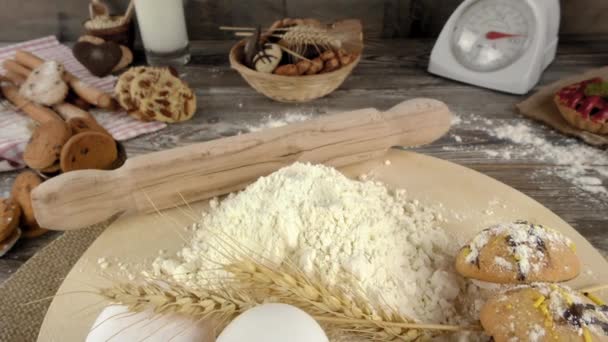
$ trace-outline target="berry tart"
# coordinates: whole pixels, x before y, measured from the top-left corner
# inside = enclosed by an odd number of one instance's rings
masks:
[[[555,95],[554,100],[562,116],[572,125],[583,130],[595,133],[604,134],[608,134],[608,83],[600,78],[594,78],[567,86],[559,90]]]

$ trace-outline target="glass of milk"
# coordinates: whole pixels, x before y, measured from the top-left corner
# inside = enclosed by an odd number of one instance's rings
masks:
[[[185,20],[183,0],[134,0],[135,8],[140,32],[143,42],[146,54],[148,64],[155,66],[168,65],[177,66],[187,64],[190,59],[189,44]]]

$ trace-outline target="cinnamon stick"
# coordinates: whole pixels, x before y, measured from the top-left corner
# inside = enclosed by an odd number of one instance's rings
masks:
[[[100,90],[81,81],[74,75],[66,71],[64,74],[64,79],[79,96],[89,103],[98,107],[109,109],[113,107],[114,103],[112,97],[108,94]],[[15,58],[18,63],[31,69],[34,69],[45,61],[42,59],[26,51],[18,50],[15,55]]]
[[[20,95],[17,87],[9,84],[2,84],[0,88],[5,98],[11,102],[16,107],[25,113],[31,118],[41,124],[48,121],[55,120],[63,121],[57,113],[47,107],[41,106],[30,101]]]

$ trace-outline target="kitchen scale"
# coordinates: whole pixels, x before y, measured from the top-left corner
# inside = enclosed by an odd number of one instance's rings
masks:
[[[554,59],[557,45],[560,16],[559,0],[465,0],[454,12],[445,25],[432,51],[428,68],[429,72],[447,78],[483,87],[516,94],[525,94],[538,82],[543,71]]]

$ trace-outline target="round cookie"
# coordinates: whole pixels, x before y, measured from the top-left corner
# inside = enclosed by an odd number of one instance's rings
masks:
[[[46,61],[34,69],[29,75],[26,80],[21,86],[19,92],[22,96],[36,103],[49,106],[63,102],[68,94],[69,88],[63,79],[64,68],[63,65],[55,61]]]
[[[156,120],[166,122],[176,122],[190,119],[196,110],[196,100],[193,92],[184,82],[177,77],[174,70],[166,68],[138,67],[130,69],[120,77],[115,88],[116,96],[120,104],[130,115],[139,120],[146,121]]]
[[[132,90],[135,86],[135,93],[145,94],[145,96],[137,96],[140,104],[140,111],[147,116],[154,116],[155,120],[169,123],[178,122],[190,119],[196,110],[196,100],[193,92],[183,81],[173,75],[167,68],[161,71],[160,76],[152,85],[152,91],[147,92],[143,92],[138,89],[141,84],[134,82],[132,84]]]
[[[76,134],[89,131],[94,131],[106,134],[109,134],[101,125],[94,120],[89,119],[84,117],[74,117],[67,120],[67,124],[70,128],[72,134]]]
[[[21,210],[19,206],[16,202],[8,198],[0,199],[0,241],[3,241],[9,237],[18,226],[21,213]]]
[[[121,75],[118,79],[115,88],[115,92],[116,98],[121,107],[128,111],[137,110],[137,105],[133,101],[130,91],[130,87],[131,83],[135,78],[139,74],[143,73],[152,68],[144,67],[133,67],[128,70]]]
[[[162,74],[163,68],[146,68],[145,72],[138,73],[133,80],[129,83],[129,92],[133,102],[137,109],[141,109],[141,101],[151,96],[155,90],[155,86],[160,80]]]
[[[38,237],[48,232],[48,230],[44,228],[38,227],[33,227],[22,231],[22,232],[21,236],[24,238],[29,239]]]
[[[84,169],[110,169],[117,156],[117,150],[116,143],[113,138],[108,135],[98,132],[90,131],[80,133],[73,136],[64,146],[62,150],[60,159],[61,171],[66,172]]]
[[[50,166],[46,168],[38,170],[40,172],[44,174],[52,174],[56,173],[60,171],[60,166],[59,159],[57,162]]]
[[[488,282],[505,284],[510,283],[559,282],[568,280],[577,276],[580,271],[580,262],[575,252],[573,243],[559,232],[542,226],[524,221],[518,221],[513,223],[499,224],[488,228],[479,233],[470,243],[461,249],[456,258],[456,268],[459,273],[466,277]]]
[[[608,341],[608,313],[603,303],[597,303],[584,296],[577,293],[568,288],[552,284],[537,284],[530,287],[526,286],[517,288],[498,295],[488,300],[482,308],[480,314],[480,320],[485,332],[497,342],[518,341],[586,341],[588,337],[593,341]]]
[[[30,228],[39,228],[38,224],[35,218],[31,200],[31,191],[37,186],[42,183],[42,179],[35,173],[31,171],[24,171],[17,176],[13,184],[11,191],[11,196],[16,203],[20,206],[22,212],[21,221],[22,226]]]
[[[70,128],[62,121],[56,120],[52,120],[43,123],[36,127],[24,152],[23,157],[26,164],[31,168],[40,170],[50,167],[58,160],[62,148],[66,141],[70,138],[71,134]]]

